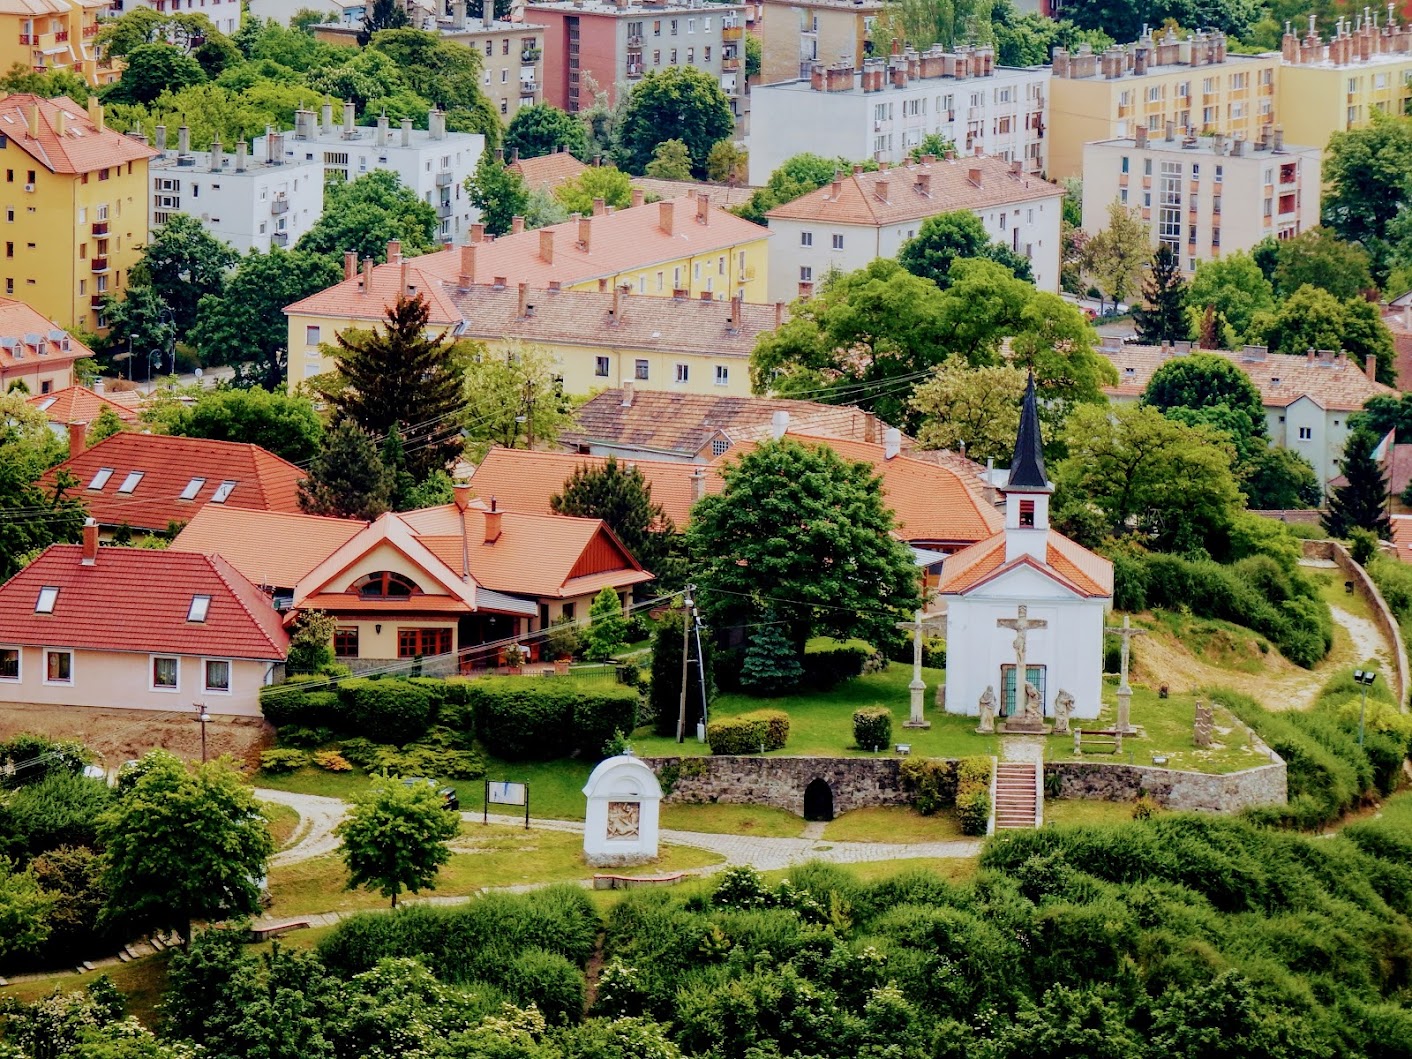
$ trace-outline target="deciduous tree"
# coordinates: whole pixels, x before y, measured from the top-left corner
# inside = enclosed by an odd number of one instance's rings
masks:
[[[30,870],[20,870],[7,858],[0,855],[0,958],[35,954],[49,937],[50,929],[48,916],[55,898],[43,891]]]
[[[1084,245],[1082,270],[1091,277],[1099,289],[1119,305],[1138,291],[1143,269],[1152,258],[1148,229],[1135,212],[1115,201],[1108,206],[1108,225],[1088,239]]]
[[[628,549],[649,570],[659,574],[656,564],[667,555],[676,528],[659,503],[653,502],[651,485],[636,466],[623,465],[610,455],[601,467],[578,466],[550,501],[552,510],[563,515],[603,519]]]
[[[1012,452],[1019,423],[1020,405],[1026,386],[1026,371],[1008,364],[971,367],[958,357],[943,363],[932,378],[918,387],[912,397],[912,407],[924,417],[917,436],[919,445],[925,448],[963,449],[973,459],[983,461],[989,458],[1007,459]]]
[[[589,167],[576,178],[556,188],[553,193],[555,198],[568,213],[579,213],[586,217],[593,213],[596,199],[603,199],[605,205],[619,210],[631,206],[632,190],[630,179],[627,174],[611,166]]]
[[[1369,255],[1363,248],[1344,241],[1328,228],[1316,227],[1297,236],[1280,242],[1274,280],[1276,292],[1286,298],[1306,286],[1323,289],[1341,301],[1359,297],[1375,286],[1369,270]]]
[[[505,134],[504,147],[507,153],[517,153],[522,160],[550,154],[562,148],[585,162],[591,157],[585,127],[581,120],[548,103],[537,103],[519,109],[511,120]]]
[[[422,200],[390,170],[376,170],[347,183],[332,183],[326,186],[324,209],[319,219],[298,241],[295,249],[332,257],[341,265],[344,252],[351,250],[357,253],[360,260],[370,257],[377,262],[385,261],[388,240],[400,240],[403,256],[413,256],[435,249],[437,220],[434,208]]]
[[[1368,355],[1374,356],[1377,380],[1389,383],[1395,381],[1394,350],[1390,332],[1382,322],[1376,307],[1359,297],[1342,302],[1325,290],[1307,284],[1283,301],[1275,314],[1257,317],[1251,327],[1260,331],[1271,350],[1294,355],[1304,355],[1308,350],[1345,351],[1360,367]]]
[[[1209,308],[1214,314],[1217,333],[1222,347],[1251,340],[1253,320],[1261,313],[1274,313],[1275,305],[1273,287],[1251,255],[1243,251],[1238,251],[1214,260],[1199,261],[1187,293],[1188,315],[1193,326],[1198,326]]]
[[[662,70],[651,70],[632,90],[617,130],[619,163],[630,172],[643,173],[652,159],[657,145],[666,139],[680,139],[690,153],[692,174],[704,176],[707,156],[712,145],[734,131],[734,117],[718,79],[695,67],[673,66]]]
[[[664,140],[656,145],[652,153],[652,159],[646,166],[644,171],[646,176],[665,180],[689,180],[692,175],[692,159],[688,148],[684,141],[674,138]]]
[[[63,456],[63,446],[49,429],[43,413],[26,402],[24,394],[0,394],[0,583],[8,579],[43,549],[53,543],[78,540],[86,511],[81,501],[73,498],[79,483],[68,473],[61,473],[52,491],[37,484],[40,475]]]
[[[1183,341],[1189,339],[1191,327],[1186,311],[1187,284],[1181,272],[1178,256],[1166,243],[1162,243],[1152,258],[1152,265],[1143,282],[1141,304],[1134,307],[1134,318],[1140,341],[1149,344],[1159,344],[1170,341]]]
[[[480,162],[475,173],[467,178],[465,185],[471,202],[481,211],[481,223],[485,223],[487,234],[502,235],[511,230],[514,217],[525,215],[529,202],[529,193],[520,174],[507,169],[502,161],[488,154]]]
[[[924,220],[916,236],[904,243],[898,254],[898,262],[912,274],[932,280],[943,290],[950,286],[950,267],[956,259],[982,258],[994,261],[1006,267],[1017,277],[1024,280],[1033,280],[1029,262],[1013,252],[1002,243],[990,240],[979,218],[971,210],[957,210],[931,216]]]
[[[492,354],[477,346],[466,344],[464,382],[466,413],[467,448],[473,458],[480,458],[492,443],[511,448],[551,443],[571,418],[571,408],[558,377],[561,370],[554,355],[542,347],[523,345]]]
[[[367,888],[389,898],[394,909],[403,890],[416,894],[435,887],[436,876],[451,856],[449,842],[459,831],[459,816],[445,807],[435,785],[429,782],[405,783],[397,777],[374,776],[367,790],[353,797],[349,813],[335,831],[343,840],[342,854],[349,876],[348,889]]]
[[[1404,117],[1373,113],[1369,126],[1335,133],[1328,142],[1323,164],[1324,191],[1322,209],[1324,222],[1342,239],[1361,245],[1380,263],[1389,237],[1389,225],[1405,211],[1412,200],[1412,123]]]
[[[724,138],[712,146],[707,159],[707,178],[714,182],[735,186],[746,182],[748,170],[748,156],[746,151],[738,146],[733,139]]]
[[[105,100],[120,103],[143,104],[151,103],[165,91],[175,91],[187,86],[202,83],[208,78],[199,62],[184,50],[163,41],[140,44],[125,55],[125,67],[122,78],[110,86],[104,94]]]
[[[627,624],[623,614],[623,604],[614,588],[606,586],[595,597],[590,608],[589,625],[584,631],[585,656],[591,661],[602,661],[612,657],[625,646]]]
[[[193,401],[178,399],[159,403],[150,420],[159,424],[169,434],[255,444],[289,461],[304,465],[318,452],[323,436],[322,423],[312,403],[307,397],[253,388],[243,389],[219,388],[199,391]]]
[[[373,0],[364,15],[357,39],[359,46],[367,46],[374,34],[382,30],[406,28],[412,24],[406,8],[395,0]]]

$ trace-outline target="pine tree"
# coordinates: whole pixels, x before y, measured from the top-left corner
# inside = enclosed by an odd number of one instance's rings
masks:
[[[1323,527],[1334,537],[1346,537],[1354,527],[1369,530],[1384,538],[1389,536],[1388,501],[1388,487],[1382,467],[1374,454],[1378,439],[1369,432],[1357,430],[1348,437],[1341,466],[1346,484],[1335,488],[1329,499],[1327,511],[1322,520]]]
[[[623,604],[617,593],[611,587],[605,586],[594,599],[590,609],[590,624],[584,634],[585,656],[592,661],[603,661],[613,656],[624,646],[627,632],[627,624],[623,614]]]
[[[778,695],[797,689],[804,676],[797,645],[790,639],[787,626],[775,618],[774,611],[766,611],[747,646],[742,663],[740,677],[742,689],[748,692],[761,695]]]
[[[1181,273],[1178,255],[1164,242],[1153,256],[1150,270],[1144,280],[1142,305],[1134,307],[1133,314],[1140,341],[1147,344],[1186,340],[1191,332],[1185,308],[1187,284]]]
[[[428,339],[429,307],[422,294],[411,298],[401,296],[386,312],[386,326],[367,331],[350,331],[336,335],[340,351],[336,366],[340,385],[327,397],[334,410],[334,424],[350,420],[374,439],[387,438],[398,425],[404,453],[403,469],[419,482],[457,456],[462,446],[461,428],[465,403],[462,372],[445,333]]]
[[[661,506],[653,502],[651,486],[637,467],[622,464],[610,455],[601,467],[578,466],[565,481],[562,492],[552,497],[549,504],[557,514],[601,519],[611,528],[631,554],[649,570],[660,577],[659,560],[667,555],[676,528]]]
[[[372,440],[353,422],[345,420],[326,435],[324,446],[311,463],[308,477],[299,486],[299,503],[302,510],[311,514],[371,520],[390,509],[395,481],[393,474],[384,465]]]

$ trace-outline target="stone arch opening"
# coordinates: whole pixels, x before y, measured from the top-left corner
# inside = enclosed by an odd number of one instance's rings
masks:
[[[831,786],[823,778],[817,778],[810,782],[804,793],[804,818],[808,821],[831,821],[834,817],[834,801]]]

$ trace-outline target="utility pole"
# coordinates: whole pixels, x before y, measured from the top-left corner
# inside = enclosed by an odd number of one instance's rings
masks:
[[[198,715],[197,718],[201,726],[201,760],[204,765],[207,761],[207,724],[210,719],[210,715],[207,712],[203,703],[193,703],[193,705]]]
[[[688,584],[684,600],[683,626],[682,676],[680,694],[679,715],[677,729],[677,743],[684,743],[686,716],[686,706],[688,690],[689,652],[691,629],[691,617],[694,606],[693,596],[695,589],[694,584]]]

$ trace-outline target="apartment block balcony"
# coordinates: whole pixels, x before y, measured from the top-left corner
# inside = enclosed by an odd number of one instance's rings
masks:
[[[643,46],[644,41],[642,35],[629,35],[627,38],[627,47],[630,49],[640,50]]]
[[[290,206],[289,200],[284,197],[276,197],[271,202],[271,213],[276,216],[288,213]]]
[[[438,188],[445,188],[450,186],[453,181],[453,173],[449,170],[439,170],[435,176],[435,186]]]
[[[741,62],[739,58],[733,56],[731,57],[723,57],[721,60],[721,67],[722,71],[738,71],[741,67]]]
[[[722,41],[740,41],[743,37],[744,30],[743,26],[737,25],[724,25],[722,28]]]
[[[523,49],[521,53],[521,62],[525,64],[532,64],[538,62],[542,57],[542,50],[535,48]]]
[[[626,77],[631,80],[639,79],[643,76],[644,70],[643,66],[639,64],[628,64],[626,68]]]
[[[109,271],[109,259],[106,256],[102,257],[94,257],[91,261],[91,269],[93,273],[105,273]]]
[[[289,236],[288,232],[282,231],[277,231],[271,234],[271,242],[273,246],[286,247],[289,243]]]
[[[29,46],[38,45],[38,34],[20,34],[18,37],[18,43],[22,46]]]
[[[450,202],[444,202],[437,205],[437,216],[441,219],[447,219],[453,216],[454,210],[454,204]]]
[[[91,226],[91,236],[99,238],[109,236],[109,222],[106,220],[93,222]]]
[[[90,307],[95,310],[100,310],[103,306],[104,294],[100,293],[91,296],[90,301]]]
[[[82,29],[82,37],[87,38],[92,37],[97,35],[99,28],[100,27],[96,24],[84,26]]]
[[[520,80],[520,92],[522,96],[532,96],[538,89],[540,84],[535,80]]]
[[[54,38],[56,42],[63,43],[68,41],[70,36],[68,30],[59,31],[54,34]]]

